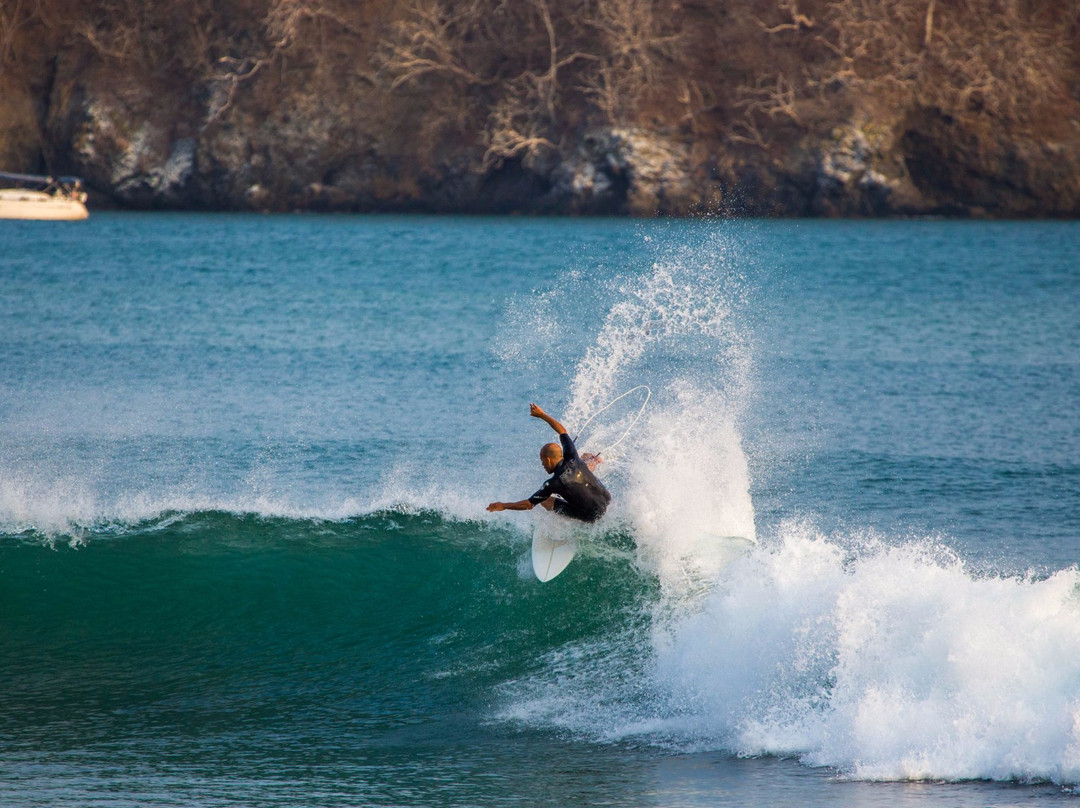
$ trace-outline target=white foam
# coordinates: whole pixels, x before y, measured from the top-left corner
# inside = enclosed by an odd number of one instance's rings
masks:
[[[80,478],[73,475],[50,476],[26,473],[17,476],[10,473],[0,478],[0,530],[9,535],[31,530],[40,537],[51,540],[61,538],[79,542],[91,535],[121,531],[172,513],[222,512],[287,518],[338,521],[383,508],[401,507],[404,500],[387,498],[361,500],[353,497],[340,497],[318,501],[297,497],[287,490],[247,488],[231,491],[213,491],[187,485],[136,488],[113,492],[91,474]]]
[[[772,545],[759,547],[725,569],[692,611],[654,607],[652,639],[630,630],[613,650],[596,641],[560,651],[526,687],[510,686],[506,719],[563,728],[598,740],[646,742],[681,751],[721,749],[744,755],[794,755],[807,765],[831,767],[849,778],[876,780],[973,779],[1044,781],[1070,785],[1080,782],[1080,569],[1064,569],[1044,579],[987,577],[973,573],[957,556],[931,541],[892,545],[870,537],[824,537],[805,524],[790,523]],[[625,657],[637,649],[636,664]]]
[[[641,430],[640,451],[629,459],[630,473],[624,496],[624,507],[634,530],[642,563],[658,574],[662,584],[671,591],[715,575],[730,561],[731,537],[755,538],[754,512],[751,500],[749,470],[734,419],[722,397],[702,391],[690,384],[677,384],[673,400],[653,412]]]
[[[1073,783],[1080,777],[1080,571],[1065,569],[1044,580],[991,578],[971,574],[962,561],[929,542],[894,546],[874,542],[852,554],[802,526],[788,525],[778,546],[758,551],[740,563],[699,612],[672,625],[657,644],[655,681],[665,698],[684,706],[678,721],[699,742],[704,738],[742,753],[798,754],[807,763],[834,767],[855,777],[870,779],[1039,779]]]
[[[603,319],[600,331],[577,365],[565,422],[578,425],[626,388],[647,382],[654,395],[643,419],[628,433],[614,464],[619,483],[613,513],[627,521],[635,534],[641,563],[658,574],[669,598],[679,599],[730,563],[733,546],[727,537],[755,538],[754,511],[750,496],[750,475],[738,424],[751,392],[751,349],[735,314],[739,287],[738,252],[719,229],[710,240],[692,251],[679,246],[667,250],[638,276],[621,281]],[[622,433],[621,422],[612,437]]]

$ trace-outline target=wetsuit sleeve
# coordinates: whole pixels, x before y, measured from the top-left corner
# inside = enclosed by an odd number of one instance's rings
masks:
[[[579,459],[578,452],[574,443],[567,433],[562,433],[560,436],[560,440],[562,447],[564,461],[576,460]]]
[[[541,503],[554,493],[553,486],[554,478],[551,478],[546,481],[538,491],[528,498],[528,501],[534,505]]]

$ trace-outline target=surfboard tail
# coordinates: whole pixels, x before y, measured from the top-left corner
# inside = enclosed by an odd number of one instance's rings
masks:
[[[532,560],[534,572],[540,582],[547,582],[553,579],[563,572],[576,555],[577,547],[576,539],[571,536],[560,536],[541,525],[534,528],[532,544]]]

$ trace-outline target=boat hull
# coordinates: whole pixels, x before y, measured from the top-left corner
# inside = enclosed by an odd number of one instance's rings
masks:
[[[76,199],[61,197],[35,191],[16,191],[0,191],[0,219],[40,220],[59,221],[74,221],[87,219],[89,215],[87,208],[82,202]]]

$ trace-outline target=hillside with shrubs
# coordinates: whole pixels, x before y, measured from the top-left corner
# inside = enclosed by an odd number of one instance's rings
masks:
[[[1080,211],[1080,0],[310,0],[0,0],[0,170],[81,175],[99,203],[136,208],[228,210],[315,210],[667,215],[875,216],[879,215],[1076,216]]]

